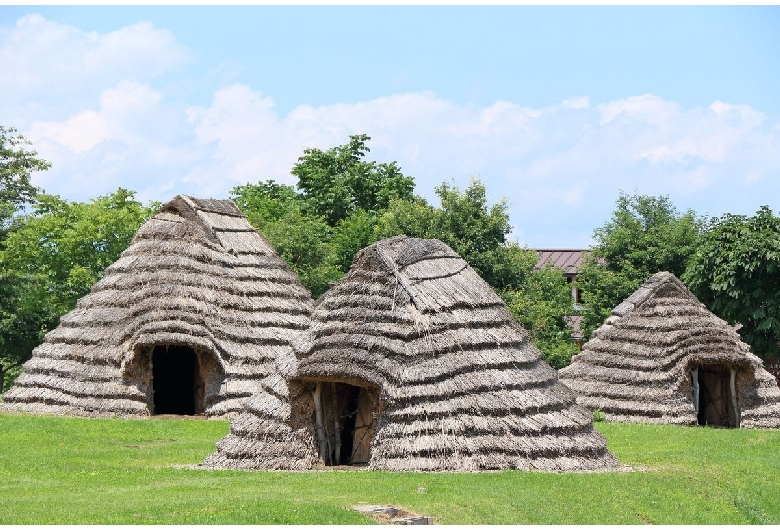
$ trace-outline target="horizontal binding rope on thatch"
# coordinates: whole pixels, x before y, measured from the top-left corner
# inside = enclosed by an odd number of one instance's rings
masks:
[[[288,434],[311,453],[307,465],[313,466],[320,451],[324,462],[333,461],[331,449],[340,446],[339,423],[328,403],[337,408],[339,388],[348,389],[347,385],[373,389],[359,391],[360,399],[370,401],[371,409],[357,412],[371,436],[370,447],[360,446],[372,469],[592,469],[616,466],[617,462],[606,450],[606,440],[592,428],[591,414],[574,403],[574,394],[558,382],[555,371],[543,362],[541,353],[529,344],[527,333],[515,322],[501,300],[457,254],[440,241],[398,237],[379,242],[359,252],[349,273],[318,301],[313,311],[311,328],[293,346],[299,361],[285,377],[289,401],[256,395],[205,465],[220,467],[268,468],[281,465],[289,469],[307,468],[276,441]]]
[[[697,411],[694,402],[691,371],[701,366],[718,365],[736,371],[737,395],[733,396],[740,410],[738,416],[767,418],[773,415],[770,404],[780,400],[780,390],[775,386],[768,398],[758,398],[753,390],[764,371],[760,361],[725,322],[708,311],[673,274],[665,272],[655,275],[617,307],[580,353],[574,357],[570,366],[560,370],[561,379],[577,392],[579,404],[604,411],[608,419],[697,425]],[[762,421],[739,421],[741,428],[768,424]],[[780,426],[780,415],[767,423]]]
[[[569,390],[557,383],[556,373],[541,361],[541,353],[528,343],[526,334],[511,316],[500,299],[474,271],[441,242],[394,238],[368,247],[356,257],[352,271],[330,292],[325,295],[313,313],[313,322],[327,322],[328,334],[317,335],[299,364],[298,377],[307,378],[318,374],[330,355],[330,374],[354,372],[355,360],[349,368],[343,363],[334,337],[371,352],[378,352],[393,364],[376,364],[386,370],[381,396],[387,407],[374,435],[371,467],[379,469],[417,469],[413,452],[386,453],[385,447],[402,447],[417,440],[404,425],[419,425],[422,420],[436,424],[431,440],[442,436],[441,427],[460,418],[481,418],[501,423],[505,417],[522,418],[530,414],[553,413],[574,407],[574,398]],[[354,293],[370,293],[375,300],[367,307],[374,321],[360,316],[347,322],[342,307],[342,299]],[[555,431],[554,439],[568,448],[564,452],[577,454],[578,449],[570,444],[570,434],[580,426],[562,420],[547,426]],[[464,428],[451,442],[465,455],[480,436]],[[358,316],[367,303],[365,297],[348,301]],[[377,326],[375,320],[382,322],[394,321],[403,331],[386,331],[387,326]],[[603,456],[606,452],[604,441],[593,438]],[[584,412],[580,414],[590,429],[590,418]],[[443,468],[440,459],[430,469]],[[372,333],[378,333],[369,340],[364,337]],[[615,462],[610,454],[604,461]],[[379,317],[383,307],[387,317]],[[515,465],[502,460],[508,468]],[[374,282],[371,287],[360,282]],[[503,369],[490,369],[497,364]]]
[[[410,399],[425,398],[429,396],[445,396],[451,398],[500,389],[504,390],[511,389],[523,390],[532,388],[545,387],[557,382],[557,376],[553,370],[546,371],[511,368],[507,367],[503,369],[482,369],[450,375],[446,377],[439,377],[432,381],[424,382],[409,382],[405,385],[388,390],[388,395],[393,399],[405,400]]]
[[[44,343],[34,351],[34,360],[26,364],[18,385],[6,397],[6,405],[17,407],[87,415],[109,415],[136,410],[138,403],[122,405],[124,393],[141,399],[140,405],[148,408],[147,381],[133,381],[149,364],[130,362],[144,348],[172,345],[186,346],[216,356],[222,371],[204,379],[206,414],[219,416],[237,413],[246,397],[258,391],[261,379],[269,373],[274,357],[291,350],[291,344],[307,327],[312,304],[310,295],[287,266],[230,201],[199,200],[179,195],[139,229],[131,244],[71,313],[62,317],[62,325],[48,334]],[[133,365],[134,373],[124,372],[124,367]],[[113,393],[116,386],[116,399],[104,399]]]
[[[117,285],[124,286],[126,281],[141,276],[148,280],[147,276],[155,274],[162,275],[174,273],[185,274],[189,273],[193,279],[188,280],[190,285],[203,285],[203,275],[221,274],[225,279],[224,284],[227,280],[236,281],[269,281],[295,285],[294,278],[289,277],[281,267],[259,269],[257,263],[245,263],[237,264],[228,262],[222,263],[206,262],[197,260],[187,256],[162,255],[154,264],[148,263],[135,267],[129,259],[112,269],[111,273],[124,273],[131,277],[116,276],[111,283],[102,284],[101,287],[113,287]],[[221,272],[224,267],[228,268]]]

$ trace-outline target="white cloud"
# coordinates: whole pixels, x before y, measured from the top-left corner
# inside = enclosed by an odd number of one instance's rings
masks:
[[[85,110],[73,115],[62,121],[33,121],[29,134],[31,140],[37,143],[47,139],[53,140],[79,154],[92,149],[102,142],[114,139],[129,143],[140,142],[152,126],[163,94],[153,90],[148,86],[132,81],[122,81],[115,87],[104,91],[99,98],[100,106],[99,110]]]
[[[770,185],[766,176],[780,172],[780,138],[776,133],[777,124],[748,106],[715,102],[708,108],[686,108],[654,96],[645,95],[592,106],[587,98],[574,98],[543,108],[530,108],[504,100],[485,107],[458,104],[429,92],[397,94],[351,104],[341,103],[317,107],[302,105],[285,114],[279,112],[272,97],[243,84],[231,84],[216,91],[209,105],[192,106],[166,100],[162,91],[139,81],[123,80],[97,94],[93,106],[73,112],[61,120],[35,121],[27,132],[41,154],[55,162],[55,167],[36,181],[48,191],[82,199],[111,191],[119,186],[138,190],[141,198],[163,200],[182,192],[200,196],[225,197],[234,185],[269,179],[294,184],[290,169],[306,147],[328,148],[346,142],[348,135],[366,132],[372,136],[370,158],[382,161],[396,160],[405,172],[415,177],[419,192],[434,201],[434,186],[452,178],[463,187],[476,174],[486,183],[492,202],[509,196],[513,219],[524,238],[538,232],[533,226],[554,226],[562,215],[587,216],[611,211],[618,189],[691,198],[687,208],[708,197],[709,204],[732,200],[735,179],[757,187]],[[546,231],[546,237],[582,236],[600,223],[586,222],[588,229]]]
[[[528,186],[543,186],[550,191],[530,201],[516,201],[534,212],[548,207],[550,197],[558,197],[561,204],[570,207],[586,204],[593,193],[607,193],[612,201],[618,189],[644,188],[661,193],[693,193],[733,176],[726,169],[744,164],[744,179],[760,180],[762,174],[780,168],[776,155],[758,169],[754,161],[745,159],[744,152],[771,153],[761,142],[779,145],[763,115],[747,106],[717,103],[710,109],[687,109],[653,95],[631,97],[591,107],[588,98],[576,98],[545,108],[533,109],[502,100],[483,108],[447,101],[430,92],[401,94],[350,104],[342,103],[318,107],[300,106],[284,116],[277,112],[272,99],[244,85],[232,85],[219,91],[210,106],[189,110],[200,143],[211,148],[209,175],[235,183],[270,178],[293,183],[288,172],[305,147],[329,147],[345,142],[348,135],[367,131],[372,137],[372,155],[379,160],[397,160],[403,169],[416,177],[419,191],[431,197],[434,185],[453,176],[465,185],[470,175],[481,175],[484,180],[500,183],[494,187],[521,195]]]
[[[31,140],[41,156],[52,162],[52,169],[34,176],[35,183],[50,192],[74,199],[84,199],[115,190],[119,186],[140,191],[147,198],[159,198],[148,191],[172,189],[200,158],[200,152],[192,145],[192,135],[187,126],[184,109],[174,105],[166,105],[162,93],[145,84],[130,80],[123,80],[99,94],[94,108],[79,111],[61,120],[33,121],[25,135]]]
[[[190,51],[168,31],[144,21],[106,33],[89,32],[32,14],[0,29],[0,124],[17,127],[53,165],[52,170],[34,175],[35,184],[69,199],[82,200],[124,187],[137,190],[141,199],[166,200],[176,193],[224,198],[234,185],[268,179],[294,184],[290,169],[306,147],[328,148],[346,142],[349,134],[366,133],[372,137],[370,159],[395,162],[418,182],[417,192],[433,200],[435,186],[451,178],[464,188],[472,174],[482,177],[494,202],[507,195],[516,229],[528,243],[543,235],[551,246],[569,234],[581,241],[609,216],[618,189],[654,194],[671,194],[681,208],[691,207],[714,214],[733,210],[735,184],[757,206],[780,196],[776,183],[780,168],[780,116],[768,117],[748,104],[717,101],[690,109],[650,93],[593,104],[587,96],[574,96],[543,108],[529,107],[526,102],[502,99],[484,106],[447,100],[430,91],[392,94],[356,102],[342,102],[319,106],[304,104],[281,113],[273,98],[256,87],[231,82],[243,66],[227,62],[208,73],[209,86],[217,86],[210,101],[187,101],[184,89],[198,84],[192,79],[166,77],[191,59]]]
[[[561,102],[560,106],[565,109],[585,109],[590,107],[590,102],[588,96],[578,97],[568,99]]]
[[[107,134],[104,121],[100,114],[91,110],[86,110],[70,117],[65,122],[33,122],[29,135],[36,144],[48,138],[68,148],[76,154],[92,149],[106,138]]]
[[[601,116],[599,124],[603,126],[620,117],[650,124],[656,124],[667,120],[672,116],[677,114],[680,110],[678,105],[651,94],[646,94],[638,96],[633,96],[597,106]]]
[[[670,115],[664,121],[664,134],[653,139],[652,143],[639,156],[656,163],[680,163],[690,158],[716,163],[725,161],[731,154],[743,152],[745,146],[757,138],[752,132],[757,132],[759,136],[763,134],[760,128],[766,116],[745,105],[733,105],[716,101],[709,108],[709,112],[702,109],[695,109]]]
[[[168,30],[156,28],[149,22],[141,22],[106,33],[89,32],[36,15],[21,17],[14,26],[0,26],[0,100],[4,101],[6,120],[10,113],[22,117],[34,112],[38,118],[61,118],[57,114],[74,110],[65,108],[65,103],[84,105],[107,87],[114,86],[123,79],[133,79],[140,82],[147,82],[186,63],[190,58],[190,51],[177,41]],[[16,105],[24,106],[24,113],[15,109]]]

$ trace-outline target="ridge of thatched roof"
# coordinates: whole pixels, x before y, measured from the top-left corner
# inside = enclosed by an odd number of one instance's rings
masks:
[[[180,345],[194,348],[201,357],[201,364],[214,364],[207,370],[205,414],[212,416],[235,415],[247,397],[257,392],[278,354],[290,350],[290,343],[308,325],[312,297],[284,261],[280,259],[266,239],[253,228],[231,200],[196,199],[179,194],[138,230],[128,247],[102,277],[34,351],[14,386],[4,395],[5,408],[41,412],[83,415],[149,415],[149,382],[143,366],[138,366],[141,350],[159,345]]]
[[[539,469],[549,470],[594,469],[616,466],[617,460],[607,451],[605,439],[593,429],[591,413],[576,405],[573,394],[561,383],[499,297],[471,267],[442,241],[398,237],[377,242],[357,253],[350,271],[315,304],[310,328],[294,347],[299,362],[287,379],[291,406],[297,413],[276,406],[272,430],[297,426],[298,443],[309,444],[308,458],[316,452],[311,395],[303,390],[319,382],[347,383],[377,391],[381,405],[372,412],[375,418],[369,466],[373,469],[416,470]],[[270,398],[258,395],[249,401],[245,412],[205,464],[213,467],[292,468],[301,464],[265,443],[269,435],[269,414],[259,412]],[[263,451],[263,458],[246,449],[250,447]],[[290,432],[278,430],[273,438]]]
[[[659,271],[613,310],[602,326],[598,328],[569,366],[559,370],[561,380],[578,394],[578,402],[587,407],[604,411],[611,420],[661,423],[696,424],[697,420],[689,371],[695,366],[721,364],[737,367],[742,427],[780,426],[780,390],[771,375],[764,370],[762,361],[754,355],[732,327],[712,313],[672,273]]]

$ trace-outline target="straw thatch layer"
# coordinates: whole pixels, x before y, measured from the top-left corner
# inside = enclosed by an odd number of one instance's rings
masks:
[[[14,386],[4,395],[4,408],[36,412],[94,416],[116,415],[145,416],[153,413],[152,353],[156,347],[181,346],[191,348],[197,357],[200,383],[199,411],[211,416],[236,416],[246,398],[260,391],[260,381],[270,373],[276,356],[291,352],[290,342],[308,326],[312,298],[296,276],[231,201],[196,199],[178,195],[141,227],[119,259],[105,270],[104,275],[50,333],[34,352]]]
[[[242,415],[205,465],[215,467],[238,467],[252,469],[311,469],[319,454],[323,462],[347,443],[352,443],[353,461],[365,461],[374,470],[442,470],[525,469],[560,470],[609,468],[618,463],[606,449],[605,439],[593,428],[590,412],[575,404],[574,394],[557,381],[557,373],[543,361],[541,353],[529,344],[527,335],[492,289],[454,251],[440,241],[398,237],[381,241],[359,252],[348,274],[315,304],[311,327],[295,346],[299,365],[291,369],[286,392],[276,381],[266,387],[267,392],[251,399]],[[293,439],[294,454],[306,454],[302,461],[290,454],[290,448],[274,440]],[[351,417],[355,428],[336,435],[340,425]],[[322,403],[321,420],[317,417],[315,394]]]
[[[277,359],[276,368],[261,384],[261,391],[245,402],[243,413],[231,423],[230,433],[217,443],[217,451],[206,459],[204,466],[215,468],[289,470],[310,470],[318,464],[317,451],[312,441],[314,433],[302,410],[311,406],[311,396],[299,385],[288,385],[287,380],[297,364],[292,353],[287,352]]]
[[[579,403],[591,409],[599,409],[605,412],[608,420],[693,425],[698,423],[692,370],[702,371],[719,367],[726,375],[734,368],[738,408],[738,425],[743,428],[780,426],[780,391],[773,377],[763,368],[763,364],[727,323],[714,315],[671,273],[661,272],[653,276],[628,298],[614,309],[611,315],[573,359],[571,365],[559,371],[560,379],[577,393]]]

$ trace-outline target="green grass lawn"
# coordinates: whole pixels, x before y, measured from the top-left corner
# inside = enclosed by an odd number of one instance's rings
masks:
[[[292,473],[270,472],[211,471],[184,467],[200,463],[229,428],[226,421],[184,420],[100,420],[42,417],[0,413],[0,524],[48,523],[53,524],[285,524],[370,523],[369,519],[349,509],[356,503],[392,504],[447,524],[715,524],[780,523],[780,430],[735,430],[599,423],[596,427],[607,436],[610,450],[626,465],[644,470],[629,472],[587,473],[496,472],[476,473],[400,473],[357,471],[335,471]]]

